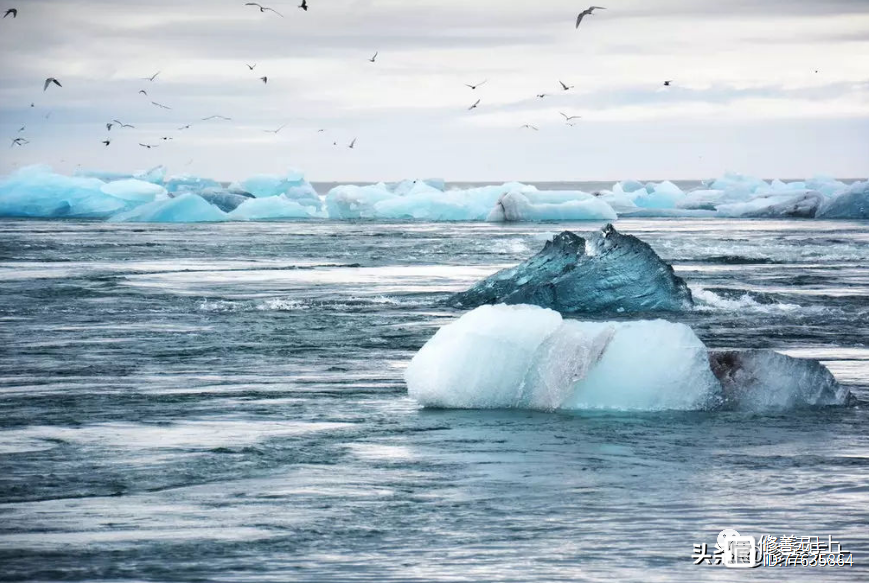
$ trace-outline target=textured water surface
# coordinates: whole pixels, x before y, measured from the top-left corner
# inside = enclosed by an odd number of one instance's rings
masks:
[[[740,579],[852,581],[869,578],[869,418],[866,407],[770,413],[578,413],[574,415],[500,411],[427,411],[408,399],[401,375],[407,362],[437,328],[461,315],[442,303],[449,294],[538,251],[547,238],[564,229],[593,230],[600,224],[494,226],[482,224],[273,223],[170,226],[4,220],[0,230],[0,580],[345,581],[486,581],[734,580],[734,571],[692,565],[693,543],[710,543],[725,526],[753,535],[835,535],[854,556],[856,567],[840,569],[756,569]],[[646,241],[689,282],[699,306],[690,313],[664,316],[689,323],[710,347],[762,347],[820,359],[865,403],[869,397],[869,224],[853,222],[625,220],[615,226]]]

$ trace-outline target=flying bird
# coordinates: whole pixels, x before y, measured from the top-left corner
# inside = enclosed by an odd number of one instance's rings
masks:
[[[4,19],[11,14],[12,15],[13,19],[17,18],[18,10],[14,8],[9,8],[5,13],[3,17]]]
[[[285,124],[274,130],[262,130],[267,133],[272,133],[276,135],[289,124]]]
[[[268,80],[268,77],[266,76],[262,77],[259,79],[265,84],[267,84]]]
[[[166,106],[161,104],[154,101],[151,101],[152,105],[154,105],[160,108],[164,109],[171,110],[171,107]]]
[[[21,146],[25,145],[30,142],[24,138],[13,138],[11,142],[10,148],[14,147],[16,145]]]
[[[537,94],[537,97],[542,99],[543,98],[544,98],[548,95],[546,94]]]
[[[250,71],[252,71],[256,68],[257,64],[250,65],[250,64],[245,63],[247,67],[248,67]]]
[[[151,145],[147,144],[139,143],[140,146],[149,149],[156,148],[159,146],[157,145]]]
[[[671,85],[673,81],[671,80],[665,80],[663,85],[667,87],[671,86]]]
[[[125,124],[119,120],[113,118],[112,122],[122,128],[128,128],[135,129],[135,126],[129,124]]]
[[[107,131],[111,131],[112,128],[114,124],[112,123],[106,123]]]
[[[161,140],[165,141],[172,140],[175,138],[169,137],[161,137]]]
[[[179,131],[189,129],[191,126],[191,124],[188,124],[178,128]]]
[[[23,126],[18,130],[18,134],[19,133],[23,132],[26,128],[26,124],[25,126]]]
[[[354,149],[357,139],[358,138],[354,138],[351,142],[348,147],[351,149]]]
[[[284,16],[278,12],[270,7],[266,7],[254,2],[247,2],[244,6],[253,6],[258,7],[261,13],[268,11],[270,11],[282,17]]]
[[[142,95],[148,96],[148,94],[146,90],[139,90],[138,94],[144,94]]]
[[[375,54],[368,60],[372,63],[375,63],[377,57],[379,53],[380,52],[375,52]]]
[[[530,124],[525,124],[519,128],[522,129],[530,129],[534,131],[539,131],[537,127]]]
[[[110,145],[111,141],[110,139],[107,139],[101,142],[101,143],[105,145],[107,147]]]
[[[32,102],[30,106],[32,108],[36,107],[35,106],[35,103]]]
[[[143,80],[147,80],[153,82],[156,78],[161,72],[162,71],[159,71],[153,75],[152,76],[147,78],[143,78]]]
[[[562,115],[565,118],[566,122],[569,122],[574,119],[581,119],[581,116],[569,116],[561,112],[559,112],[561,116]]]
[[[479,98],[473,105],[468,108],[469,111],[477,108],[481,100]]]
[[[592,15],[594,10],[599,9],[607,9],[604,7],[592,6],[587,9],[579,13],[577,18],[575,27],[577,30],[581,22],[586,15]]]
[[[567,91],[575,87],[573,86],[569,86],[559,80],[559,82],[564,91]]]
[[[485,84],[488,80],[487,79],[482,82],[475,85],[467,84],[465,85],[468,87],[473,90],[475,90],[479,87]]]
[[[317,133],[320,133],[325,132],[325,129],[319,129]]]
[[[47,89],[52,83],[58,86],[58,87],[62,87],[61,83],[56,79],[52,77],[50,77],[45,80],[44,85],[44,91],[48,90]]]
[[[308,9],[307,0],[302,0],[301,4],[297,7],[305,11],[309,10]]]
[[[204,118],[202,118],[202,121],[208,121],[214,119],[219,119],[227,121],[231,121],[231,118],[219,115],[214,115]]]

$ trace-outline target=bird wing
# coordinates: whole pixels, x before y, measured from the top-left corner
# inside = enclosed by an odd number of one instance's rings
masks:
[[[61,83],[56,79],[53,78],[51,79],[52,83],[53,83],[59,87],[62,87]]]
[[[568,120],[571,118],[565,114],[561,112],[559,112],[561,116],[562,115],[566,120]]]
[[[568,89],[568,86],[563,83],[563,82],[559,80],[559,82],[565,91],[566,90]]]
[[[47,78],[45,81],[44,86],[44,91],[47,90],[48,87],[51,83],[51,78]]]
[[[273,12],[279,16],[283,17],[283,15],[275,10],[271,8],[267,7],[261,7],[262,10],[265,10]]]
[[[578,18],[577,16],[575,28],[579,29],[578,28],[582,20],[586,14],[588,12],[584,11],[580,13],[579,12]]]
[[[606,8],[607,7],[593,6],[588,9],[590,10],[603,9],[605,10]]]

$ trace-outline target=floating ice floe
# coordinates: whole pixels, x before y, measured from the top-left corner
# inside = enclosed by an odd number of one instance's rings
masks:
[[[165,223],[182,222],[186,223],[205,222],[217,222],[227,220],[227,215],[222,211],[199,196],[191,193],[186,193],[176,197],[160,200],[145,204],[128,211],[112,216],[109,220],[113,222],[146,222]]]
[[[447,190],[443,179],[407,180],[397,183],[365,186],[343,185],[334,188],[322,198],[299,170],[291,170],[283,175],[258,175],[225,187],[213,179],[189,175],[167,177],[163,165],[135,174],[81,170],[73,177],[56,174],[44,165],[21,169],[0,180],[0,216],[52,218],[63,217],[107,218],[131,211],[135,206],[155,201],[156,190],[131,191],[132,184],[149,183],[164,190],[170,198],[194,193],[223,213],[232,213],[249,198],[264,199],[281,196],[281,202],[250,204],[230,218],[242,220],[327,219],[413,220],[418,221],[612,221],[619,217],[686,217],[867,219],[867,183],[846,184],[832,178],[820,176],[798,182],[767,181],[731,173],[686,192],[670,181],[642,183],[634,180],[618,182],[611,189],[592,194],[580,191],[542,191],[533,186],[515,182],[482,187]],[[186,222],[183,213],[169,213],[173,221]],[[201,209],[190,220],[199,220]]]
[[[471,308],[486,304],[533,304],[566,313],[613,312],[639,312],[661,310],[677,311],[689,308],[693,305],[691,293],[685,282],[675,274],[671,266],[661,260],[648,244],[630,235],[623,235],[609,224],[585,239],[567,230],[556,236],[535,256],[515,267],[501,271],[478,283],[468,290],[451,296],[449,303],[455,307]]]
[[[428,408],[513,408],[557,411],[597,409],[616,410],[710,410],[724,408],[757,411],[762,410],[849,404],[851,397],[820,363],[791,358],[766,351],[739,353],[710,351],[688,326],[660,320],[625,322],[588,322],[565,320],[555,311],[529,305],[499,305],[479,307],[439,330],[412,359],[404,375],[410,396]]]
[[[294,200],[290,200],[283,195],[260,198],[253,198],[247,199],[229,213],[228,217],[233,220],[268,220],[291,219],[307,219],[312,217],[312,208],[303,206]]]

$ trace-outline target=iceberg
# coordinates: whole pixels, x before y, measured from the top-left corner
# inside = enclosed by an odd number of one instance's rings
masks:
[[[168,192],[173,193],[193,192],[197,193],[206,188],[219,188],[220,184],[212,179],[204,178],[188,174],[173,176],[164,185]]]
[[[231,212],[244,202],[253,199],[252,195],[233,192],[219,188],[207,187],[197,193],[198,195],[224,212]]]
[[[131,205],[130,201],[108,193],[102,189],[107,186],[102,180],[94,178],[66,176],[54,173],[49,166],[29,166],[18,170],[0,181],[0,216],[42,218],[106,218],[126,209]]]
[[[452,408],[519,408],[551,411],[585,409],[656,410],[689,410],[710,408],[719,401],[720,387],[710,368],[705,347],[689,327],[659,320],[621,323],[564,321],[557,312],[539,307],[497,305],[480,307],[439,330],[413,358],[405,373],[409,395],[425,407]]]
[[[834,197],[827,199],[818,211],[815,217],[826,219],[869,219],[869,181],[854,183],[853,185]]]
[[[375,206],[379,202],[392,199],[397,196],[388,190],[383,183],[370,186],[345,185],[333,188],[326,196],[326,205],[328,217],[332,219],[376,219]]]
[[[168,195],[166,189],[158,185],[136,179],[125,179],[111,182],[102,186],[100,190],[105,194],[127,201],[138,203],[152,202],[159,198],[166,198]]]
[[[734,410],[761,411],[852,404],[853,398],[848,390],[840,386],[825,367],[816,361],[796,359],[769,351],[710,351],[688,326],[661,320],[622,322],[586,322],[563,319],[557,312],[533,305],[500,305],[479,307],[438,330],[412,359],[404,374],[409,396],[425,407],[476,409],[512,408],[548,411],[604,410],[645,411],[682,410]]]
[[[558,198],[556,192],[541,192],[534,195],[526,195],[519,192],[508,192],[500,197],[494,208],[489,214],[486,220],[490,222],[537,221],[609,220],[617,220],[617,213],[606,203],[589,194],[578,192],[564,193],[570,197],[564,200],[555,202],[543,202],[549,199]],[[531,200],[532,196],[535,202]]]
[[[646,185],[646,192],[639,194],[633,201],[636,206],[643,208],[657,208],[666,209],[675,207],[678,201],[684,197],[684,192],[677,186],[668,180],[659,184],[650,183]]]
[[[659,258],[648,244],[635,237],[619,233],[609,223],[600,231],[585,239],[567,230],[548,241],[541,252],[518,266],[498,272],[464,292],[453,295],[448,301],[453,307],[472,308],[486,304],[531,304],[553,309],[563,313],[592,312],[638,312],[658,310],[683,310],[693,306],[691,293],[684,281],[675,275],[673,268]]]
[[[225,213],[196,194],[186,193],[180,196],[164,200],[159,200],[139,206],[129,211],[112,216],[109,220],[113,222],[193,223],[198,222],[213,222],[224,221],[227,217]]]
[[[849,404],[853,398],[847,389],[839,385],[827,368],[817,361],[790,357],[768,350],[713,350],[708,353],[711,367],[722,386],[726,407],[751,410],[787,409],[822,406],[837,406]]]
[[[319,211],[322,207],[322,201],[314,188],[304,177],[303,173],[294,169],[290,169],[285,176],[269,175],[255,175],[234,186],[235,188],[251,194],[257,198],[264,198],[283,195],[287,199],[293,200],[304,206],[310,206]]]
[[[308,207],[304,207],[297,202],[280,195],[272,197],[247,199],[228,214],[229,218],[233,220],[265,220],[288,219],[305,219],[313,217]]]
[[[814,191],[793,191],[782,193],[773,193],[759,195],[745,202],[718,205],[716,209],[719,215],[727,217],[770,218],[813,218],[819,208],[826,200],[822,194]]]

